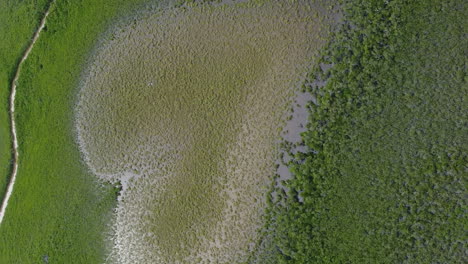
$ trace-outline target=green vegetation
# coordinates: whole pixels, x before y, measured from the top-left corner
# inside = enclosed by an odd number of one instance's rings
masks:
[[[0,118],[0,197],[4,196],[11,169],[12,147],[10,133],[9,114],[9,103],[10,85],[18,63],[24,51],[29,44],[34,31],[37,27],[49,0],[35,1],[30,0],[21,2],[13,1],[0,1],[0,36],[2,36],[0,44]]]
[[[318,10],[306,0],[295,3],[266,3],[259,5],[248,3],[224,5],[198,5],[185,9],[175,9],[154,13],[142,12],[138,18],[109,32],[109,39],[99,47],[84,77],[78,103],[77,120],[78,135],[88,164],[95,174],[103,179],[121,183],[123,188],[117,209],[114,257],[123,263],[244,263],[249,252],[249,244],[256,244],[257,228],[261,226],[261,213],[265,205],[264,193],[273,170],[275,141],[279,136],[280,123],[294,90],[303,79],[314,56],[323,44],[322,22],[312,16]]]
[[[108,223],[116,198],[113,187],[99,187],[93,175],[80,163],[80,154],[76,146],[73,131],[73,116],[72,112],[79,76],[90,50],[95,44],[99,36],[115,17],[127,10],[134,10],[136,1],[114,1],[102,0],[64,1],[58,0],[55,5],[44,30],[24,66],[19,81],[16,102],[18,136],[20,151],[20,161],[17,181],[3,222],[0,228],[0,263],[40,263],[43,256],[48,255],[50,263],[94,263],[103,262],[105,252],[104,233],[109,230]],[[0,11],[1,31],[1,87],[8,87],[18,60],[41,17],[45,1],[34,1],[38,6],[33,5],[32,1],[6,1],[2,1]],[[8,89],[1,88],[2,108],[2,143],[3,147],[6,132],[3,121],[8,120],[5,113],[7,105]],[[6,171],[2,160],[2,183]]]
[[[466,59],[467,37],[466,2],[462,0],[432,1],[408,1],[359,0],[344,2],[345,22],[341,31],[336,34],[323,58],[323,65],[333,65],[328,71],[319,69],[310,76],[311,80],[326,80],[325,87],[309,87],[318,100],[317,105],[311,105],[309,130],[301,135],[310,152],[295,154],[290,166],[295,178],[283,183],[288,187],[285,193],[278,187],[279,196],[273,196],[268,228],[275,235],[267,236],[263,262],[280,263],[466,263],[467,194],[468,112],[468,93]]]

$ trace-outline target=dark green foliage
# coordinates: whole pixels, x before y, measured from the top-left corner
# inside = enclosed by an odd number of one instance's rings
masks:
[[[276,257],[274,263],[462,263],[468,261],[466,251],[467,209],[468,95],[466,60],[467,42],[466,3],[462,0],[436,1],[403,1],[360,0],[344,2],[347,22],[335,36],[323,58],[323,64],[334,65],[328,70],[317,69],[309,79],[327,80],[323,88],[309,88],[318,97],[318,105],[311,106],[309,130],[301,135],[311,152],[299,155],[289,164],[295,178],[284,183],[290,191],[269,209],[269,229],[274,230],[272,249]]]

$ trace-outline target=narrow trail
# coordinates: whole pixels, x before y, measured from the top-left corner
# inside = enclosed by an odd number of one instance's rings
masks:
[[[52,0],[50,4],[41,21],[39,27],[35,32],[32,39],[31,43],[25,51],[19,63],[17,68],[13,79],[11,83],[10,104],[10,119],[11,131],[13,138],[13,171],[12,169],[10,180],[8,184],[7,191],[2,201],[0,211],[0,224],[2,223],[8,203],[12,193],[16,179],[18,168],[19,159],[18,144],[16,127],[15,118],[15,98],[16,94],[17,82],[19,78],[22,66],[24,62],[28,57],[38,38],[45,25],[47,17],[55,0]]]

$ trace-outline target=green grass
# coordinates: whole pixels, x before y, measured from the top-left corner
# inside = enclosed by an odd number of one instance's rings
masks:
[[[311,74],[311,79],[327,80],[326,86],[319,88],[309,87],[318,99],[318,105],[311,105],[309,129],[302,136],[310,152],[296,155],[290,166],[295,178],[285,183],[290,189],[285,195],[273,199],[269,229],[276,231],[271,240],[270,256],[273,263],[466,263],[467,191],[468,133],[466,48],[468,44],[466,36],[466,4],[460,0],[442,1],[377,1],[344,1],[347,23],[335,37],[323,59],[324,64],[333,64],[332,69]]]
[[[0,106],[0,181],[0,197],[4,197],[11,170],[12,149],[9,118],[9,105],[10,85],[18,63],[24,51],[29,44],[34,31],[37,27],[48,2],[48,0],[40,1],[23,1],[20,3],[16,1],[4,1],[0,2],[0,36],[2,36],[0,43]]]
[[[80,162],[80,155],[74,140],[72,111],[79,77],[87,56],[102,32],[117,15],[134,8],[137,1],[64,1],[58,0],[47,22],[47,28],[40,37],[29,58],[25,63],[19,81],[17,96],[17,114],[20,161],[17,181],[4,221],[0,227],[0,263],[40,263],[44,255],[48,254],[51,263],[97,263],[103,261],[105,245],[103,241],[112,209],[115,204],[115,193],[111,186],[98,188],[94,176],[90,174]],[[34,5],[24,2],[15,7],[1,9],[2,34],[1,53],[6,59],[1,61],[1,78],[2,86],[8,87],[8,79],[12,76],[13,68],[39,20],[41,15],[34,9]],[[5,128],[2,122],[2,147],[7,150],[4,142]],[[1,88],[3,103],[8,89]],[[1,111],[1,119],[6,119],[5,113]],[[2,172],[7,172],[2,163]],[[2,154],[2,162],[7,163],[5,159]],[[39,2],[37,6],[45,6]],[[1,103],[4,108],[8,104]]]

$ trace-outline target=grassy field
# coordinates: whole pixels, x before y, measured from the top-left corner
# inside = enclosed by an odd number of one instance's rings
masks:
[[[12,148],[10,133],[10,127],[8,114],[9,104],[10,85],[13,78],[14,72],[21,56],[29,43],[34,31],[37,27],[48,2],[47,0],[41,1],[24,1],[20,3],[12,1],[1,1],[0,6],[0,35],[3,37],[0,43],[0,103],[1,107],[0,112],[0,197],[4,196],[5,191],[11,168]]]
[[[24,66],[19,82],[17,94],[17,108],[18,135],[21,157],[17,180],[4,221],[0,227],[0,263],[40,263],[45,255],[49,256],[50,263],[94,263],[103,262],[105,255],[104,231],[109,231],[108,221],[115,203],[115,191],[111,186],[99,188],[94,176],[88,172],[80,161],[80,154],[76,145],[73,132],[73,106],[75,102],[78,80],[89,53],[100,35],[119,14],[132,10],[139,1],[62,1],[58,0],[50,16],[45,29]],[[22,2],[1,10],[2,36],[8,36],[0,41],[2,55],[6,59],[1,61],[2,70],[1,75],[2,86],[8,87],[8,79],[12,74],[15,64],[40,18],[40,11],[44,5],[39,0],[37,10],[31,2]],[[8,89],[1,89],[3,103]],[[2,146],[9,143],[3,140],[2,131]],[[5,113],[1,112],[2,120],[6,118]],[[2,162],[2,173],[6,171]]]
[[[310,76],[310,81],[317,80],[326,81],[325,87],[308,87],[318,99],[316,105],[311,104],[309,129],[302,136],[309,152],[296,154],[289,166],[295,177],[285,183],[289,190],[274,198],[272,202],[269,228],[270,240],[262,263],[466,263],[467,192],[468,136],[468,92],[466,60],[467,3],[460,0],[442,1],[376,1],[344,1],[347,22],[324,54],[323,65],[333,65],[328,71],[319,69]]]
[[[99,48],[83,80],[78,107],[78,130],[86,160],[93,172],[105,180],[120,181],[123,187],[117,211],[115,242],[115,257],[122,263],[244,263],[258,238],[256,230],[262,223],[262,211],[265,206],[265,195],[274,166],[275,156],[275,143],[279,136],[281,121],[284,116],[294,90],[305,77],[307,70],[324,41],[326,29],[321,21],[326,13],[314,16],[320,10],[304,1],[294,3],[273,4],[201,5],[187,9],[177,9],[164,12],[144,14],[136,20],[109,33],[109,41]]]

